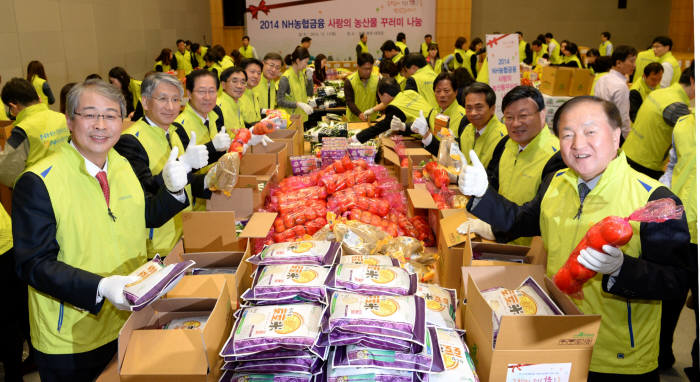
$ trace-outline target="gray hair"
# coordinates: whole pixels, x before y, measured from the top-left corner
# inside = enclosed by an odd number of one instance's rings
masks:
[[[74,85],[66,97],[66,114],[69,118],[74,119],[80,98],[86,90],[90,90],[120,105],[120,114],[123,119],[126,115],[126,101],[120,90],[104,81],[100,79],[91,79],[84,82]]]
[[[177,88],[179,92],[181,99],[184,94],[184,90],[182,84],[175,76],[166,73],[156,72],[150,74],[146,76],[141,85],[141,96],[144,97],[151,98],[152,93],[159,84],[164,83],[171,85]]]

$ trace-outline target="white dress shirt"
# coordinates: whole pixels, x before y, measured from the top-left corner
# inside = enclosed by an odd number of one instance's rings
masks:
[[[601,77],[596,83],[594,91],[595,96],[609,101],[616,105],[621,115],[622,121],[622,135],[626,138],[630,130],[631,123],[629,113],[630,109],[629,96],[630,91],[627,82],[627,78],[621,73],[613,68],[609,73]]]

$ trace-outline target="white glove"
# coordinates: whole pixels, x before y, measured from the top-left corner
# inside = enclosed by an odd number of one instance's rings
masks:
[[[313,112],[313,108],[309,105],[305,103],[299,102],[297,102],[297,107],[301,109],[302,109],[302,111],[308,115],[312,114]]]
[[[307,79],[312,79],[313,77],[314,68],[310,67],[307,67],[305,71],[305,75]]]
[[[467,232],[471,232],[476,234],[485,239],[490,240],[495,240],[495,237],[489,224],[479,219],[469,219],[457,227],[457,232],[463,235],[467,235]]]
[[[316,108],[317,107],[317,103],[315,98],[312,98],[308,100],[309,107],[310,105],[312,108]]]
[[[602,248],[604,252],[600,252],[590,247],[588,247],[580,251],[577,261],[583,266],[593,271],[603,274],[609,274],[615,277],[620,274],[619,273],[624,260],[624,254],[619,248],[605,244]]]
[[[250,146],[254,146],[260,144],[264,145],[262,146],[266,146],[274,141],[271,139],[266,135],[262,135],[252,134],[251,138],[248,143]]]
[[[460,192],[465,195],[480,197],[484,195],[488,187],[488,179],[487,174],[477,155],[473,149],[469,153],[472,165],[468,165],[463,155],[460,151],[462,162],[462,168],[460,172],[458,183]]]
[[[419,118],[415,119],[412,125],[411,126],[411,131],[422,136],[424,136],[428,131],[428,123],[424,116],[423,112],[421,109],[420,112]]]
[[[393,116],[391,121],[390,122],[390,130],[396,132],[401,132],[405,131],[406,128],[405,123],[400,120],[397,116]]]
[[[231,138],[227,132],[225,126],[222,126],[220,132],[213,137],[212,142],[217,152],[218,151],[224,151],[228,150],[228,149],[231,144]]]
[[[365,110],[362,114],[366,117],[368,118],[369,117],[374,113],[374,109],[372,108]]]
[[[361,144],[358,139],[356,135],[354,135],[350,138],[349,139],[349,144]]]
[[[162,173],[163,180],[168,191],[172,193],[177,193],[184,189],[188,182],[187,175],[188,174],[187,167],[181,161],[177,160],[178,150],[178,146],[172,148],[169,159],[164,166],[161,175]]]
[[[191,131],[191,137],[189,142],[183,154],[178,160],[183,163],[188,171],[189,172],[193,169],[198,169],[203,167],[208,164],[208,152],[205,145],[196,145],[196,135],[194,131]]]
[[[130,310],[130,306],[124,294],[124,287],[128,284],[133,283],[139,280],[140,276],[129,276],[116,275],[110,276],[101,279],[98,285],[98,296],[105,298],[111,302],[113,306],[120,310]]]

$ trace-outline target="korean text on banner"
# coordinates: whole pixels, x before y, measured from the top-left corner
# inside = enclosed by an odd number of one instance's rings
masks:
[[[520,85],[520,69],[519,67],[518,34],[505,34],[503,35],[486,35],[486,40],[488,63],[489,83],[495,92],[497,97],[496,106],[496,112],[499,120],[502,116],[501,106],[504,95],[513,88]]]

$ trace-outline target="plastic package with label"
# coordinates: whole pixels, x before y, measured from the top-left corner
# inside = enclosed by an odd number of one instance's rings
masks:
[[[264,373],[238,373],[230,370],[226,370],[218,382],[310,382],[314,381],[314,377],[310,375],[306,375],[291,373],[276,373],[272,374]]]
[[[152,260],[144,264],[131,273],[130,276],[137,276],[141,278],[138,281],[128,284],[124,288],[124,296],[129,303],[131,310],[136,311],[140,310],[157,299],[174,286],[181,278],[189,268],[195,265],[195,261],[189,260],[165,266],[158,254]]]
[[[254,277],[253,286],[241,295],[244,300],[258,304],[265,303],[300,302],[304,301],[326,303],[326,289],[324,285],[329,274],[329,268],[320,266],[304,265],[282,264],[278,265],[271,265],[258,268]]]
[[[457,306],[456,291],[453,289],[446,289],[434,284],[429,284],[419,283],[417,290],[416,295],[424,298],[426,303],[426,319],[427,325],[452,329],[456,329],[456,310]]]
[[[389,256],[383,255],[345,255],[340,257],[339,264],[365,264],[369,265],[390,266],[396,266],[396,267],[400,265],[398,260]]]
[[[238,152],[228,152],[222,156],[213,167],[209,170],[210,174],[209,179],[208,188],[213,191],[221,191],[228,196],[235,186],[238,179],[240,164],[240,156]]]
[[[477,382],[479,381],[473,361],[463,340],[460,332],[448,329],[431,327],[429,329],[437,340],[437,347],[440,352],[440,358],[444,367],[444,371],[430,375],[430,382]]]
[[[399,267],[361,264],[357,265],[353,264],[339,264],[334,267],[330,273],[327,283],[329,288],[349,291],[362,294],[405,296],[415,294],[417,286],[417,276]]]
[[[170,321],[161,327],[163,329],[197,329],[204,326],[207,321],[209,316],[195,316],[191,317],[176,318]]]
[[[247,261],[253,264],[260,265],[288,264],[305,265],[331,265],[335,263],[340,251],[340,244],[334,242],[309,240],[309,241],[288,242],[266,245],[260,253],[254,256],[250,257]]]

